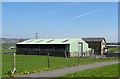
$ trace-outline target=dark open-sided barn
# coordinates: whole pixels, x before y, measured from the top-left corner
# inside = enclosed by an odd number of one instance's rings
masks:
[[[17,50],[17,52],[15,53],[19,54],[34,55],[45,55],[49,52],[50,55],[53,56],[63,56],[61,57],[65,56],[65,51],[67,55],[69,57],[75,56],[79,56],[78,55],[79,52],[81,56],[82,52],[83,53],[88,51],[92,49],[88,48],[88,44],[84,41],[81,39],[73,39],[67,38],[69,39],[33,39],[22,42],[16,44]]]

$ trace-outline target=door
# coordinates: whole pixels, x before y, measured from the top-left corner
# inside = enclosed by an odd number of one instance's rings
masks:
[[[82,42],[78,42],[78,56],[81,56],[83,52],[83,43]]]

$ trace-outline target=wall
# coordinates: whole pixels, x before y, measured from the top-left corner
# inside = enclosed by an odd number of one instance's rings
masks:
[[[84,41],[80,39],[76,40],[73,41],[75,42],[70,43],[70,55],[71,57],[76,56],[78,56],[78,42],[82,42],[83,44],[83,52],[85,52],[91,50],[91,48],[88,48],[88,44]]]
[[[103,51],[104,47],[106,47],[106,42],[103,40],[101,43],[101,55],[105,54],[104,53],[104,49]]]

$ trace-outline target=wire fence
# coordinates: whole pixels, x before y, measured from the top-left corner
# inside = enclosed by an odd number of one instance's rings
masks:
[[[13,72],[14,67],[16,67],[16,71],[15,74],[26,74],[30,73],[43,71],[53,69],[66,67],[78,65],[82,64],[86,64],[90,63],[99,62],[105,61],[116,60],[116,58],[110,58],[96,56],[86,57],[70,57],[68,58],[65,54],[65,57],[57,57],[49,56],[49,52],[47,56],[45,55],[18,55],[14,56],[13,54],[3,54],[3,58],[2,63],[3,61],[2,67],[3,65],[2,70],[3,73],[2,76],[9,76],[9,72],[12,70]],[[15,61],[16,59],[16,63]]]
[[[0,48],[0,79],[2,76],[2,52]]]
[[[14,59],[13,60],[14,56],[11,54],[2,54],[2,75],[7,76],[5,75],[9,75],[9,72],[15,67],[13,66],[14,62],[13,63]]]

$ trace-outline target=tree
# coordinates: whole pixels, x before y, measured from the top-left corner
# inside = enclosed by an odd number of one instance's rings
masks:
[[[25,41],[25,40],[21,38],[20,37],[19,42],[21,42]]]

